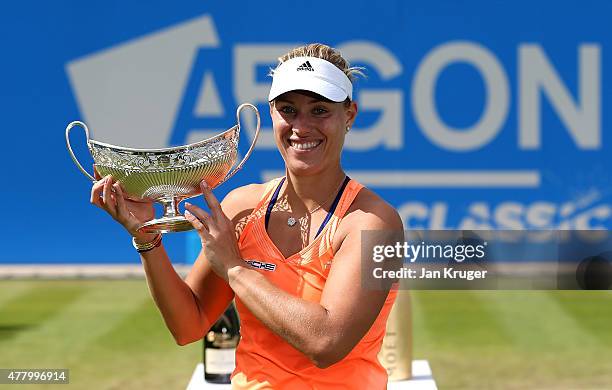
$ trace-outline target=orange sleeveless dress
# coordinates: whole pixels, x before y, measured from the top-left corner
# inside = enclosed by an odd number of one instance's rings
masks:
[[[291,390],[312,389],[385,389],[387,384],[387,373],[376,357],[382,345],[388,315],[396,296],[396,291],[391,290],[380,313],[370,329],[349,354],[342,360],[325,369],[317,368],[308,358],[262,324],[236,296],[236,304],[241,324],[241,337],[236,353],[236,368],[232,375],[232,389],[287,389]],[[255,267],[274,284],[288,293],[313,302],[319,302],[334,257],[332,241],[340,221],[363,186],[353,180],[349,181],[330,220],[320,233],[308,246],[286,259],[269,237],[265,227],[265,214],[272,195],[280,182],[281,178],[270,181],[261,200],[241,233],[238,243],[242,258],[257,260]]]

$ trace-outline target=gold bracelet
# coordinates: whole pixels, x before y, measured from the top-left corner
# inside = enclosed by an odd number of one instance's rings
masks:
[[[134,247],[137,251],[138,253],[142,253],[147,252],[161,245],[162,239],[162,235],[160,232],[154,239],[146,243],[138,243],[134,237],[132,239],[132,243]]]

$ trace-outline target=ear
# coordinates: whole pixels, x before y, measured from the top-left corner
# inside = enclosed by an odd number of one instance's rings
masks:
[[[346,126],[351,127],[352,127],[358,112],[358,106],[356,102],[352,101],[351,101],[349,105],[346,108],[347,119]]]

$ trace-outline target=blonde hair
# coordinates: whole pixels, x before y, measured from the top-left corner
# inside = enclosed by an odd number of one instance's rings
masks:
[[[295,48],[278,58],[279,63],[277,66],[290,59],[297,57],[314,57],[323,59],[331,63],[344,72],[351,82],[354,82],[358,76],[364,76],[363,72],[364,68],[360,67],[351,67],[348,61],[342,57],[341,53],[336,49],[324,44],[318,43],[313,43],[301,46]],[[272,70],[271,75],[275,72]]]

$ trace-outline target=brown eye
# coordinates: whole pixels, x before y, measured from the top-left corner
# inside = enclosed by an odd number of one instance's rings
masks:
[[[280,112],[284,114],[293,114],[297,111],[291,106],[284,106],[280,108],[279,111]]]

